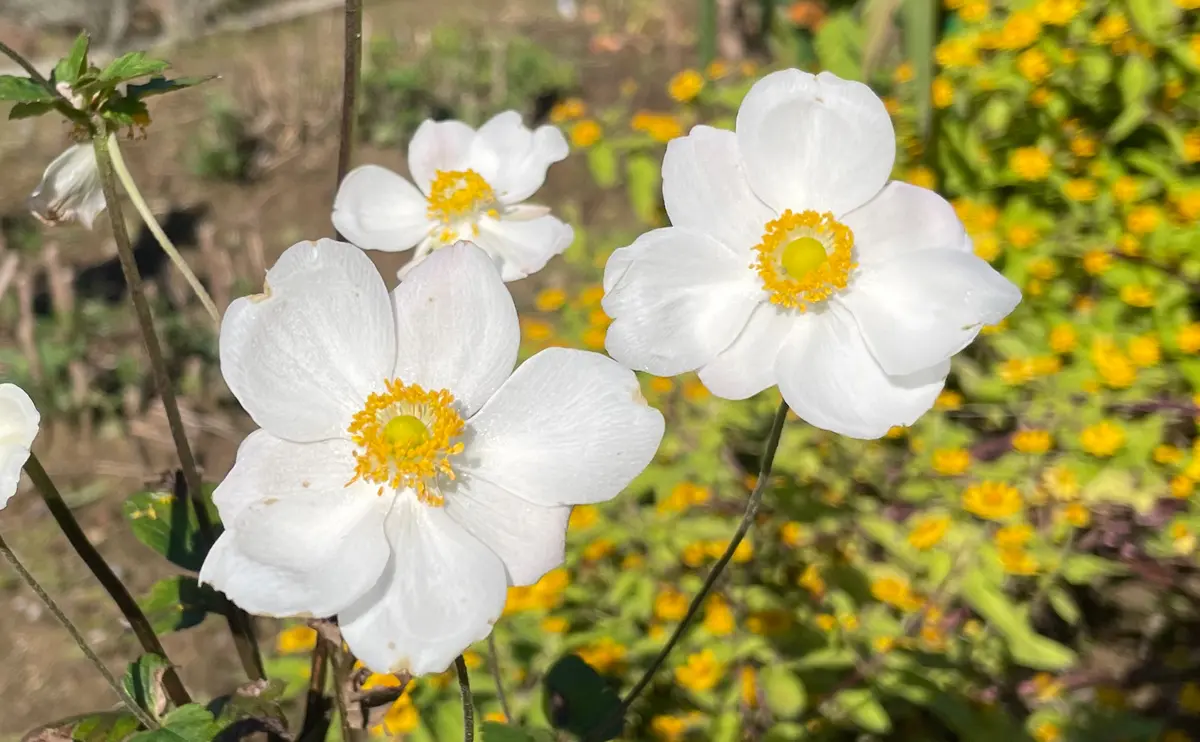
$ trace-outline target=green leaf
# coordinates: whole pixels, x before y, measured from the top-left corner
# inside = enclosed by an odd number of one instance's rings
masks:
[[[29,102],[50,102],[57,99],[57,95],[31,79],[26,77],[20,77],[9,75],[0,75],[0,101]]]
[[[201,77],[188,77],[169,79],[160,76],[151,78],[148,82],[134,85],[129,85],[126,90],[126,95],[136,100],[140,100],[150,97],[188,88],[205,83],[218,78],[215,74]]]
[[[629,157],[627,163],[627,185],[630,202],[636,215],[644,224],[653,225],[659,222],[661,184],[661,166],[645,154],[637,154]]]
[[[596,184],[602,188],[609,188],[615,185],[617,181],[617,157],[612,147],[605,142],[598,142],[587,151],[587,158],[589,169]]]
[[[256,681],[240,688],[234,693],[216,698],[207,705],[208,710],[216,717],[217,724],[223,728],[247,719],[276,720],[281,727],[286,727],[286,717],[279,702],[286,692],[288,683],[281,679],[274,679]]]
[[[1128,573],[1128,568],[1123,564],[1098,556],[1087,554],[1071,554],[1065,558],[1060,569],[1060,575],[1068,582],[1074,585],[1091,585],[1100,578],[1122,575]]]
[[[220,612],[223,606],[219,595],[210,588],[199,584],[195,577],[188,576],[174,576],[158,581],[139,602],[156,633],[161,634],[190,628],[200,624],[210,612]]]
[[[807,706],[807,693],[802,681],[793,671],[782,665],[773,665],[764,668],[759,676],[767,704],[776,717],[789,718],[799,715]]]
[[[983,617],[1005,637],[1009,651],[1014,661],[1026,667],[1042,670],[1061,670],[1072,666],[1077,660],[1077,655],[1069,648],[1037,634],[1030,625],[1026,613],[1015,605],[1003,594],[999,585],[992,583],[981,570],[973,570],[964,577],[961,589],[964,601]]]
[[[202,705],[193,703],[174,710],[162,718],[162,729],[141,732],[130,737],[128,742],[178,742],[182,739],[186,742],[208,742],[214,738],[221,729],[215,721],[212,713]]]
[[[1129,106],[1144,102],[1146,98],[1154,89],[1156,73],[1151,63],[1139,55],[1135,55],[1127,58],[1120,71],[1118,79],[1118,84],[1125,106]]]
[[[1046,593],[1048,601],[1056,613],[1066,622],[1071,625],[1077,625],[1081,617],[1081,611],[1078,605],[1070,595],[1061,586],[1055,586]]]
[[[200,533],[195,514],[190,502],[182,500],[171,492],[159,490],[137,493],[124,502],[124,514],[138,540],[176,565],[187,570],[198,572],[207,553],[207,547]]]
[[[72,730],[72,739],[78,742],[119,742],[125,739],[139,729],[139,723],[135,717],[127,711],[118,711],[99,712],[79,717]]]
[[[56,66],[54,76],[55,82],[64,82],[73,85],[87,69],[87,58],[90,40],[88,33],[84,30],[77,38],[67,56],[60,60]]]
[[[40,101],[32,102],[20,102],[14,104],[9,113],[8,120],[17,120],[31,118],[39,116],[56,109],[54,102]]]
[[[821,68],[848,80],[860,80],[862,73],[861,57],[865,33],[850,10],[842,10],[829,15],[815,35],[814,44]]]
[[[1160,0],[1129,0],[1127,4],[1133,25],[1138,32],[1148,40],[1158,45],[1162,43],[1168,22],[1165,17],[1164,6],[1170,5]]]
[[[547,730],[539,729],[525,729],[498,722],[483,722],[482,727],[482,742],[552,742],[554,738],[552,733]]]
[[[543,703],[548,718],[553,726],[581,737],[587,735],[592,742],[603,742],[619,737],[624,729],[624,719],[620,712],[620,698],[607,681],[577,655],[569,654],[559,659],[546,674],[543,683]]]
[[[834,701],[839,709],[854,724],[865,731],[876,734],[885,734],[891,731],[892,726],[891,721],[886,711],[871,689],[851,689],[840,692],[834,697]]]
[[[129,665],[123,680],[124,690],[142,707],[157,719],[165,711],[168,700],[161,684],[163,674],[172,666],[165,658],[155,654],[144,654]]]
[[[1148,118],[1151,112],[1147,104],[1140,100],[1125,107],[1121,114],[1113,121],[1105,138],[1107,142],[1115,144],[1124,140]]]
[[[141,77],[157,75],[166,70],[170,65],[162,60],[147,58],[144,52],[136,51],[122,55],[112,62],[100,73],[99,82],[110,85]]]

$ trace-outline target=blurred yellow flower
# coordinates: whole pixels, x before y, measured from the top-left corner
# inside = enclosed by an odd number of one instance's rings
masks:
[[[1108,13],[1097,22],[1091,34],[1090,38],[1093,44],[1104,45],[1123,37],[1129,33],[1130,26],[1124,14],[1119,11],[1113,11]]]
[[[681,620],[687,611],[689,600],[684,594],[673,587],[666,587],[659,592],[655,599],[654,608],[654,616],[662,621],[673,622]]]
[[[578,296],[578,301],[579,305],[585,308],[592,308],[598,306],[603,298],[604,294],[603,286],[599,284],[593,284],[587,286],[581,290]]]
[[[307,625],[294,625],[283,630],[276,636],[276,650],[282,654],[291,654],[311,651],[315,648],[318,636],[316,631]]]
[[[965,510],[984,519],[1001,520],[1012,516],[1020,512],[1023,506],[1023,499],[1019,491],[1010,485],[995,481],[985,481],[970,486],[963,492],[962,501]]]
[[[927,550],[932,548],[942,541],[950,525],[950,517],[940,514],[933,514],[915,517],[907,538],[908,544],[918,550]]]
[[[951,69],[972,67],[979,63],[976,41],[971,36],[953,36],[942,41],[935,47],[935,60],[940,67]]]
[[[1059,274],[1059,268],[1058,264],[1053,258],[1046,256],[1041,256],[1030,261],[1027,266],[1030,274],[1041,280],[1046,281],[1051,280]]]
[[[553,326],[549,323],[542,320],[529,319],[522,316],[520,324],[522,331],[526,338],[532,341],[540,341],[545,340],[553,336],[554,332]]]
[[[735,628],[735,618],[732,609],[727,601],[718,594],[708,599],[702,626],[713,636],[725,636],[731,634]]]
[[[586,148],[591,146],[597,142],[602,138],[603,132],[602,128],[598,122],[592,119],[585,119],[577,122],[570,128],[570,138],[572,145],[578,148]]]
[[[1087,178],[1076,178],[1068,181],[1064,186],[1064,193],[1069,200],[1080,202],[1086,202],[1094,200],[1098,194],[1098,187],[1095,181]]]
[[[1037,41],[1041,31],[1041,21],[1028,11],[1020,10],[1011,13],[1006,20],[1000,32],[999,47],[1008,50],[1022,49]]]
[[[1050,102],[1051,94],[1047,88],[1043,87],[1037,87],[1030,92],[1029,96],[1029,100],[1032,105],[1039,108],[1044,108]]]
[[[599,520],[599,509],[594,505],[578,505],[573,508],[569,518],[568,528],[573,531],[585,530],[595,525]]]
[[[1084,528],[1090,523],[1091,517],[1090,513],[1087,508],[1083,503],[1077,501],[1067,504],[1062,511],[1062,517],[1072,526],[1078,528]]]
[[[646,111],[642,111],[635,114],[631,120],[631,128],[635,131],[644,132],[657,142],[667,142],[683,134],[682,125],[678,118],[671,114],[658,114]]]
[[[411,683],[404,692],[388,709],[381,722],[373,727],[371,731],[380,736],[394,737],[408,734],[416,730],[420,723],[420,716],[411,699],[410,693]]]
[[[1018,55],[1016,62],[1018,72],[1031,83],[1038,84],[1048,77],[1052,69],[1049,58],[1039,49],[1033,48],[1025,51]]]
[[[1051,167],[1051,162],[1049,157],[1046,153],[1035,147],[1022,147],[1013,151],[1009,157],[1009,166],[1016,175],[1024,180],[1035,181],[1044,180],[1049,174]]]
[[[953,103],[954,97],[954,89],[952,83],[946,78],[942,76],[938,76],[933,80],[931,88],[931,96],[933,105],[937,108],[942,109],[949,107]]]
[[[1156,299],[1155,294],[1152,289],[1142,284],[1130,284],[1120,288],[1119,295],[1121,301],[1133,307],[1144,308],[1152,307],[1155,303]]]
[[[1185,134],[1184,139],[1183,153],[1185,162],[1190,163],[1200,162],[1200,129],[1193,129]]]
[[[1001,245],[999,240],[995,234],[989,233],[977,236],[974,240],[974,253],[980,258],[989,262],[993,261],[1000,255],[1001,249]]]
[[[1082,0],[1039,0],[1034,8],[1034,12],[1043,23],[1050,25],[1065,25],[1077,16],[1084,6]]]
[[[541,312],[553,312],[558,310],[565,304],[567,297],[566,292],[559,288],[547,288],[539,292],[535,298],[535,308]]]
[[[915,166],[909,170],[906,181],[911,184],[920,187],[932,190],[936,188],[937,184],[936,177],[932,170],[923,166]]]
[[[605,538],[600,538],[592,541],[585,546],[581,555],[585,562],[595,562],[603,559],[609,556],[615,552],[616,545],[611,539]]]
[[[1097,457],[1110,457],[1124,446],[1126,437],[1124,429],[1119,425],[1111,421],[1105,420],[1087,427],[1081,433],[1080,442],[1085,452]]]
[[[915,77],[913,65],[906,61],[899,64],[894,71],[892,77],[893,81],[898,84],[904,84],[912,81]]]
[[[675,669],[675,679],[679,685],[689,690],[699,692],[710,690],[715,686],[720,679],[724,671],[723,665],[719,663],[713,650],[705,649],[700,652],[692,654],[687,657],[684,665]]]
[[[1200,352],[1200,322],[1192,322],[1185,325],[1178,330],[1176,336],[1176,341],[1181,352],[1191,354]]]
[[[1171,478],[1169,485],[1169,490],[1171,495],[1178,499],[1185,499],[1191,496],[1195,489],[1196,483],[1193,479],[1185,474],[1179,474]]]
[[[582,117],[586,112],[586,107],[583,101],[578,98],[568,98],[557,103],[552,107],[549,116],[551,122],[557,124]]]
[[[650,724],[652,734],[662,742],[681,742],[689,727],[688,721],[678,716],[668,715],[657,715],[652,718]]]
[[[935,398],[934,408],[945,411],[952,411],[961,409],[963,402],[963,396],[957,392],[949,390],[944,390]]]
[[[1070,500],[1078,494],[1079,488],[1078,479],[1073,470],[1061,465],[1057,465],[1045,470],[1042,474],[1041,481],[1042,487],[1054,497],[1060,500]]]
[[[1031,680],[1035,698],[1041,702],[1047,702],[1059,697],[1062,691],[1062,684],[1057,681],[1052,675],[1044,672],[1039,672]]]
[[[794,521],[790,521],[781,525],[780,532],[780,537],[783,544],[789,547],[795,548],[801,545],[807,541],[807,536],[805,527],[801,523]]]
[[[810,564],[805,569],[798,580],[798,584],[819,598],[824,592],[826,588],[826,584],[820,574],[818,567],[814,564]]]
[[[584,347],[594,350],[600,350],[605,347],[606,329],[601,327],[592,327],[583,332],[581,337],[581,341]]]
[[[1195,550],[1197,542],[1196,536],[1186,524],[1182,522],[1175,522],[1170,528],[1168,533],[1172,541],[1172,547],[1175,553],[1179,555],[1186,555]]]
[[[1112,186],[1112,193],[1117,200],[1123,203],[1127,203],[1136,199],[1140,193],[1140,187],[1138,181],[1131,176],[1123,175],[1115,180]]]
[[[792,615],[784,609],[771,609],[751,612],[746,619],[746,629],[755,635],[774,636],[785,632],[792,626]]]
[[[681,554],[681,559],[686,566],[693,568],[703,565],[708,560],[708,552],[706,543],[702,541],[696,541],[686,545]]]
[[[1179,693],[1178,700],[1180,709],[1186,713],[1192,715],[1200,715],[1200,683],[1194,682],[1187,682],[1183,686]]]
[[[1129,356],[1134,365],[1144,368],[1151,367],[1158,364],[1161,359],[1161,347],[1157,338],[1152,335],[1143,335],[1131,339],[1128,346]]]
[[[729,74],[729,65],[723,60],[718,59],[710,62],[705,71],[706,76],[712,80],[721,80]]]
[[[966,472],[970,465],[970,454],[966,449],[960,448],[938,449],[933,452],[931,461],[934,471],[944,476],[957,476]]]
[[[1159,444],[1152,450],[1152,457],[1155,462],[1164,465],[1171,465],[1179,463],[1184,457],[1184,452],[1179,447],[1167,444]]]
[[[748,666],[742,668],[739,672],[739,678],[740,694],[742,703],[745,707],[753,709],[759,706],[757,675],[754,669]]]
[[[558,634],[565,633],[569,627],[569,622],[566,618],[557,616],[547,616],[540,621],[540,628],[547,633]]]
[[[1173,201],[1180,220],[1185,224],[1189,224],[1200,220],[1200,189],[1192,189],[1173,197]]]
[[[1052,445],[1052,437],[1048,431],[1037,429],[1028,429],[1016,432],[1013,436],[1012,441],[1013,448],[1019,452],[1031,454],[1045,454]]]
[[[670,378],[662,377],[652,377],[649,381],[649,386],[652,391],[658,394],[667,394],[674,390],[674,383]]]
[[[1091,275],[1100,275],[1107,271],[1112,265],[1113,259],[1111,254],[1102,250],[1091,250],[1083,255],[1083,266],[1085,271]]]
[[[963,4],[958,13],[959,17],[966,23],[977,23],[985,19],[988,15],[989,9],[989,3],[985,0],[967,0]]]
[[[508,717],[501,711],[492,711],[484,714],[484,721],[500,723],[508,723]]]
[[[1076,157],[1083,158],[1095,157],[1098,147],[1098,140],[1093,136],[1082,132],[1074,135],[1069,142],[1069,146],[1071,151]]]
[[[998,551],[998,555],[1001,566],[1006,573],[1015,575],[1026,576],[1036,574],[1039,566],[1035,558],[1022,548],[1003,548]]]
[[[1002,362],[999,372],[1001,380],[1010,385],[1021,385],[1033,379],[1035,375],[1035,371],[1032,359],[1026,358],[1012,358]]]
[[[684,398],[688,401],[693,402],[704,401],[712,395],[699,379],[691,378],[684,382],[682,389]]]
[[[902,609],[906,609],[914,603],[914,596],[908,581],[904,578],[892,576],[886,576],[875,579],[870,586],[872,596],[884,603]]]
[[[669,96],[677,102],[685,103],[695,99],[703,88],[705,81],[704,77],[699,71],[688,69],[675,74],[670,81],[667,88]]]
[[[1076,347],[1078,338],[1075,328],[1071,324],[1062,323],[1054,326],[1049,335],[1049,343],[1051,350],[1056,353],[1063,354],[1070,353]]]
[[[832,632],[837,626],[837,618],[831,614],[825,613],[820,613],[815,618],[815,623],[823,632]]]
[[[576,650],[576,654],[600,674],[608,673],[617,667],[626,658],[627,650],[625,646],[606,636],[589,645]]]
[[[1143,204],[1132,209],[1126,217],[1126,227],[1128,231],[1136,235],[1143,235],[1154,231],[1160,223],[1162,215],[1160,209],[1154,204]]]
[[[1017,549],[1026,545],[1031,539],[1033,535],[1033,529],[1028,524],[1020,523],[999,528],[992,537],[998,549]]]

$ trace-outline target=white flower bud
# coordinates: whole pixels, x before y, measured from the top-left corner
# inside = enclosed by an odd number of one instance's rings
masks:
[[[34,216],[44,223],[51,226],[77,220],[90,230],[96,216],[105,209],[106,204],[94,150],[89,142],[72,146],[50,163],[43,175],[42,180],[26,202]]]

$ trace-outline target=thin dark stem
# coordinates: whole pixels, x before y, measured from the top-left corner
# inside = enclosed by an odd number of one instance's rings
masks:
[[[24,467],[26,472],[41,494],[50,512],[77,553],[111,597],[132,628],[144,651],[157,655],[169,661],[167,654],[147,618],[121,581],[88,539],[55,485],[35,455],[31,453]],[[178,707],[191,703],[191,699],[173,667],[168,667],[162,679],[164,689],[172,702]]]
[[[154,324],[153,316],[146,298],[118,197],[116,177],[106,132],[96,131],[92,138],[106,203],[122,269],[150,362],[156,387],[162,400],[170,431],[179,456],[184,479],[202,537],[210,546],[215,540],[216,532],[204,500],[199,473],[183,424],[166,363]],[[226,615],[243,668],[253,681],[264,678],[261,660],[248,616],[228,602]]]
[[[490,667],[499,701],[507,722],[511,722],[514,720],[511,712],[506,693],[503,686],[502,675],[499,664],[499,654],[495,640],[495,627],[488,637],[488,643],[490,658]]]
[[[591,730],[587,738],[590,739],[601,730],[605,729],[626,712],[641,693],[646,689],[673,649],[683,637],[753,523],[763,496],[768,486],[775,456],[788,411],[787,402],[781,402],[774,417],[762,456],[756,485],[749,498],[741,522],[725,551],[710,571],[700,590],[691,602],[686,613],[663,647],[639,680],[623,699],[618,709],[601,724]]]
[[[297,736],[297,740],[324,740],[328,729],[331,704],[324,692],[326,682],[328,662],[327,661],[329,644],[319,638],[312,653],[310,669],[310,680],[306,698],[305,711],[300,731]]]
[[[138,721],[148,729],[159,729],[160,725],[129,695],[87,643],[79,630],[62,611],[57,604],[45,591],[33,576],[24,566],[0,535],[0,551],[25,583],[29,586],[71,636],[90,663],[95,666],[108,684]]]
[[[464,729],[464,742],[473,742],[475,729],[474,718],[474,702],[469,680],[468,669],[462,654],[455,659],[455,666],[460,689],[463,709]]]
[[[30,76],[32,80],[57,95],[58,93],[47,78],[40,73],[32,64],[20,54],[4,43],[0,41],[0,52],[11,59],[25,70]]]
[[[354,143],[356,111],[356,102],[361,71],[363,13],[361,0],[345,0],[344,23],[344,52],[342,104],[339,138],[339,148],[336,187],[339,187],[349,170]],[[337,234],[338,239],[342,239],[341,235]]]
[[[321,638],[321,642],[329,645],[328,651],[329,661],[333,669],[333,695],[338,712],[343,742],[352,742],[363,737],[363,730],[353,728],[349,714],[349,703],[347,699],[347,692],[349,669],[347,665],[348,657],[341,652],[339,646],[333,642]]]

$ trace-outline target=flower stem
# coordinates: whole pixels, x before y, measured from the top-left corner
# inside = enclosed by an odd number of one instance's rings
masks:
[[[160,725],[129,695],[87,643],[79,630],[62,611],[57,604],[46,592],[13,552],[1,535],[0,538],[0,551],[25,583],[30,587],[49,610],[68,632],[90,663],[94,665],[122,702],[144,727],[151,730],[159,729]]]
[[[498,698],[507,723],[513,723],[514,721],[503,684],[502,674],[499,665],[499,655],[495,639],[495,626],[492,631],[488,636],[488,643],[490,658],[490,666]]]
[[[25,70],[36,83],[58,95],[57,91],[47,78],[40,73],[27,59],[7,45],[0,41],[0,52],[8,57]]]
[[[328,666],[327,658],[330,645],[318,637],[311,656],[309,688],[306,697],[305,710],[300,730],[296,738],[300,742],[306,742],[310,740],[325,740],[330,721],[331,702],[324,692]]]
[[[115,137],[109,141],[112,161],[116,175],[143,221],[163,250],[186,280],[215,324],[220,325],[220,314],[211,297],[172,242],[162,229],[144,199],[127,167]]]
[[[353,152],[356,111],[356,101],[359,85],[362,54],[362,27],[363,21],[362,0],[345,0],[344,21],[343,95],[339,136],[339,146],[336,190],[349,170],[351,157]],[[338,239],[342,239],[341,235],[337,234]]]
[[[673,649],[685,635],[695,617],[753,523],[769,482],[775,456],[789,409],[786,402],[781,402],[775,414],[762,456],[756,485],[749,498],[741,522],[723,554],[710,571],[700,590],[691,602],[686,613],[663,647],[639,680],[622,700],[618,709],[588,734],[587,739],[605,729],[626,712],[641,693],[646,689]]]
[[[470,685],[468,670],[463,656],[459,655],[455,661],[455,665],[462,701],[464,725],[464,742],[473,742],[475,733],[473,696]]]
[[[106,131],[95,131],[92,138],[113,234],[124,276],[150,362],[156,387],[162,400],[169,428],[180,459],[183,476],[202,537],[209,546],[215,541],[216,532],[204,500],[198,469],[183,426],[177,402],[150,308],[145,295],[118,197],[115,173]],[[252,680],[262,679],[264,675],[252,625],[244,612],[227,602],[226,615],[243,668]]]
[[[26,472],[41,494],[49,510],[72,546],[113,600],[132,628],[145,652],[157,655],[171,662],[147,618],[121,581],[88,539],[55,485],[36,456],[31,453],[24,467]],[[164,673],[162,680],[164,689],[172,702],[178,707],[191,703],[191,698],[171,665]]]

